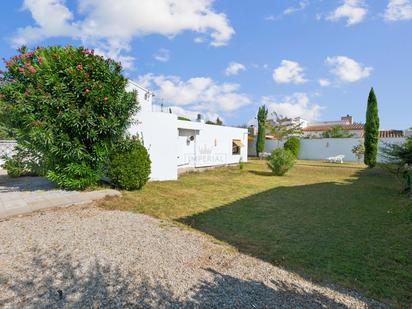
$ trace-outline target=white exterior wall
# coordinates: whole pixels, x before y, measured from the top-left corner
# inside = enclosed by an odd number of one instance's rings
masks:
[[[203,123],[177,120],[177,116],[173,114],[153,111],[152,100],[153,94],[148,90],[131,81],[127,85],[126,91],[138,91],[138,101],[141,108],[135,117],[135,121],[128,130],[130,134],[139,136],[142,140],[149,153],[152,162],[150,180],[177,180],[178,168],[191,167],[199,167],[214,166],[237,163],[242,159],[243,163],[247,161],[247,129],[243,129],[223,126],[209,125]],[[232,155],[232,140],[238,139],[244,144],[239,155]],[[191,136],[195,136],[194,140],[188,143],[187,140]]]
[[[133,124],[129,130],[129,133],[133,135],[138,135],[142,140],[149,153],[152,162],[150,180],[177,180],[177,152],[176,148],[177,134],[177,116],[172,114],[148,112],[141,112],[136,115],[137,121]]]
[[[339,155],[345,155],[344,161],[359,161],[352,152],[352,148],[360,143],[364,142],[363,138],[326,138],[324,139],[300,139],[300,149],[298,159],[303,160],[324,160],[328,157]],[[405,138],[384,138],[379,140],[378,151],[378,162],[382,162],[383,160],[379,153],[380,148],[384,147],[385,144],[392,143],[400,144],[405,142]],[[265,152],[271,153],[274,148],[283,147],[283,143],[278,143],[278,141],[270,141],[266,140],[265,147]],[[249,148],[249,155],[256,155],[255,144],[256,146],[256,138]]]
[[[185,134],[189,135],[194,134],[195,138],[192,142],[186,143],[188,137],[180,136],[178,159],[180,163],[179,167],[205,167],[239,163],[240,161],[247,162],[248,150],[247,129],[231,127],[212,125],[197,122],[193,122],[178,120],[177,125],[182,135]],[[232,155],[232,140],[240,140],[243,145],[240,150],[240,155]]]
[[[132,92],[133,91],[137,91],[137,100],[139,104],[140,108],[140,111],[144,112],[148,112],[152,111],[152,103],[153,93],[141,86],[132,81],[128,81],[127,85],[126,86],[126,91]]]
[[[352,152],[352,148],[360,143],[364,142],[363,138],[332,138],[328,139],[305,139],[301,140],[301,143],[299,155],[299,159],[306,160],[323,160],[328,157],[335,156],[340,154],[345,155],[344,161],[359,161],[356,157]],[[378,162],[384,161],[380,154],[380,149],[389,143],[396,144],[400,144],[405,142],[405,138],[383,138],[379,140],[378,149]]]
[[[284,141],[272,140],[265,140],[265,144],[264,151],[262,152],[271,153],[274,149],[279,148],[283,148]],[[248,148],[248,155],[251,156],[257,156],[256,151],[256,138],[255,136],[253,142],[250,142]]]

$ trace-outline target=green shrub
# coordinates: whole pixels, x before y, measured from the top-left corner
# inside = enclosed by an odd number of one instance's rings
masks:
[[[33,155],[23,149],[19,145],[15,149],[15,154],[11,157],[5,157],[3,158],[5,162],[3,165],[3,167],[7,172],[10,177],[31,176],[44,176],[46,171],[45,172],[44,166],[40,159],[40,158],[32,156]]]
[[[127,79],[121,75],[121,65],[113,60],[104,58],[85,48],[52,46],[33,50],[22,48],[16,56],[6,61],[6,72],[0,72],[0,123],[14,132],[19,147],[28,154],[27,158],[37,164],[41,164],[45,175],[62,187],[80,189],[97,182],[100,177],[104,175],[104,167],[113,144],[123,137],[126,129],[130,123],[131,116],[137,111],[136,94],[126,92]]]
[[[92,166],[87,166],[86,163],[70,163],[63,167],[58,166],[55,170],[48,172],[47,177],[52,181],[56,183],[59,187],[70,190],[80,190],[93,185],[96,184],[101,177],[101,172],[98,170],[94,170]]]
[[[26,171],[24,163],[18,157],[14,156],[12,157],[8,157],[4,158],[5,164],[4,162],[3,167],[7,172],[8,176],[13,177],[11,178],[19,177],[24,175]]]
[[[387,143],[382,149],[383,157],[387,163],[383,165],[395,173],[401,182],[402,186],[402,192],[412,195],[412,137],[408,137],[404,144],[395,144]]]
[[[273,174],[277,176],[282,176],[293,167],[296,159],[294,155],[291,151],[280,148],[276,148],[278,149],[273,150],[271,154],[268,158],[268,166],[272,171]]]
[[[148,182],[151,169],[151,162],[147,151],[140,141],[132,139],[126,139],[117,145],[110,156],[108,168],[108,176],[116,187],[127,190],[135,190],[140,189]]]
[[[284,147],[285,150],[289,150],[295,157],[296,158],[298,157],[300,146],[300,139],[297,137],[291,137],[285,142]]]

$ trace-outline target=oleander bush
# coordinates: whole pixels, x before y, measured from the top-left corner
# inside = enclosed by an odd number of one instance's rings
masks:
[[[282,176],[286,174],[294,165],[296,160],[296,158],[292,152],[281,148],[278,148],[273,150],[270,156],[268,157],[267,162],[268,166],[272,171],[273,174],[277,176]]]
[[[118,144],[113,150],[110,156],[108,167],[108,177],[110,178],[113,185],[118,188],[128,190],[137,190],[142,188],[148,181],[151,170],[151,161],[148,152],[140,140],[127,138]]]
[[[72,189],[82,189],[97,182],[104,175],[104,168],[112,147],[123,137],[132,115],[137,111],[136,93],[129,93],[124,90],[128,80],[121,74],[122,70],[120,63],[95,55],[93,50],[77,47],[52,46],[31,50],[20,48],[18,54],[5,62],[6,71],[0,73],[0,121],[13,131],[19,146],[33,162],[40,164],[47,177],[63,188]]]

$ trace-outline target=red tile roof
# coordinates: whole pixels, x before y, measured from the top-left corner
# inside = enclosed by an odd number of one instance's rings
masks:
[[[344,124],[340,125],[334,124],[327,124],[325,125],[311,125],[304,128],[303,131],[307,132],[320,131],[326,131],[338,126],[342,127],[345,130],[362,130],[364,129],[364,125],[362,124]]]
[[[379,138],[399,138],[404,137],[404,132],[400,130],[382,130],[380,131],[379,132]]]

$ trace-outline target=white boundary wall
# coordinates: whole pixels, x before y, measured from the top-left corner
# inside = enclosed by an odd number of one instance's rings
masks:
[[[352,152],[352,148],[360,143],[364,142],[363,138],[325,138],[323,139],[301,139],[299,155],[298,158],[301,160],[324,160],[328,157],[339,155],[345,155],[344,161],[359,161]],[[388,143],[393,143],[400,144],[405,142],[405,138],[384,138],[379,140],[379,144],[378,149],[379,149]],[[283,143],[276,141],[267,140],[265,144],[265,152],[271,152],[274,148],[283,147]],[[255,145],[256,139],[249,146],[249,155],[256,155]],[[378,150],[378,161],[382,163],[383,159]]]

